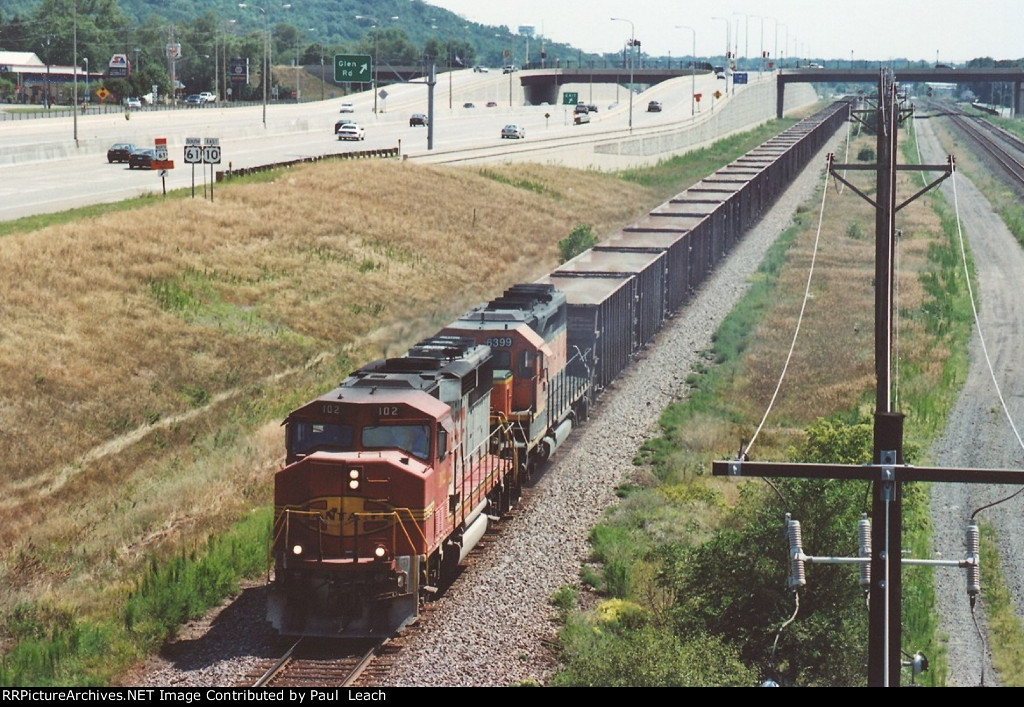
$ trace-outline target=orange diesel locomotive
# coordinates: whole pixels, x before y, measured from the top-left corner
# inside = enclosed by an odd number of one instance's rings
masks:
[[[404,357],[376,361],[353,373],[338,388],[292,412],[287,419],[287,466],[276,474],[273,543],[275,573],[268,600],[268,618],[276,629],[285,634],[340,636],[376,636],[392,634],[417,618],[420,594],[450,579],[459,562],[487,530],[487,508],[509,497],[515,466],[514,453],[506,453],[508,429],[490,426],[490,399],[493,371],[492,350],[465,338],[438,336],[418,344]]]

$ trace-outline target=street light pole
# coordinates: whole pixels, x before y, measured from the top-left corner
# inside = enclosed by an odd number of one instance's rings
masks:
[[[78,72],[77,49],[77,0],[73,4],[73,135],[76,146],[78,145],[77,116],[78,118]]]
[[[726,89],[725,94],[728,95],[729,89],[729,80],[728,78],[731,72],[728,67],[729,63],[729,54],[731,43],[731,23],[729,19],[720,17],[712,17],[713,20],[719,20],[725,22],[726,32],[726,42],[725,65]],[[714,103],[712,103],[713,108]]]
[[[745,60],[749,58],[749,15],[745,13],[732,13],[736,16],[743,16],[745,20],[744,33],[745,42],[744,55]],[[737,46],[738,44],[738,36],[737,38]],[[738,28],[737,33],[738,35]]]
[[[695,43],[696,33],[694,28],[689,26],[676,26],[677,28],[690,30],[692,34],[692,43],[691,80],[691,117],[695,116],[695,74],[696,64]]]
[[[616,21],[628,22],[631,26],[630,49],[630,90],[629,113],[629,131],[632,132],[633,114],[634,75],[634,59],[633,54],[636,46],[635,27],[634,23],[628,19],[612,17],[611,20]]]
[[[381,22],[378,18],[374,17],[360,15],[356,15],[354,19],[372,22],[371,29],[374,29],[374,65],[372,69],[371,80],[371,85],[374,96],[374,106],[373,111],[376,116],[378,110],[377,81],[378,69],[378,38]],[[399,16],[392,16],[388,18],[392,21],[398,20]]]
[[[261,72],[261,82],[263,85],[262,97],[263,107],[262,119],[264,128],[267,127],[267,74],[269,67],[269,56],[268,56],[270,44],[269,37],[269,29],[266,9],[262,7],[240,3],[237,7],[244,9],[251,7],[259,12],[263,15],[264,25],[264,37],[263,68]]]
[[[764,26],[764,17],[757,15],[751,15],[760,20],[760,56],[761,56],[759,68],[759,74],[763,71],[764,67],[764,38],[763,34]]]

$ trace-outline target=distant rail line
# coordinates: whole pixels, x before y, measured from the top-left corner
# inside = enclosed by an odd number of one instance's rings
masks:
[[[1013,184],[1019,191],[1024,190],[1024,141],[1010,133],[977,116],[972,116],[961,110],[956,109],[944,113],[962,134],[966,136],[982,153],[988,157]]]

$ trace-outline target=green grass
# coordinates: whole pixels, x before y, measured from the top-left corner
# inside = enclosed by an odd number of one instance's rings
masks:
[[[482,168],[477,172],[482,176],[496,182],[542,195],[557,199],[561,198],[561,194],[538,182],[533,180],[518,178],[512,178],[487,168]]]
[[[132,589],[114,599],[120,608],[115,619],[80,618],[72,609],[44,604],[20,605],[4,619],[6,638],[15,644],[0,663],[0,684],[5,687],[50,686],[98,686],[106,684],[135,660],[152,652],[185,621],[198,617],[228,595],[237,591],[240,579],[257,575],[266,569],[266,552],[273,509],[263,508],[253,513],[222,536],[211,539],[204,545],[163,560],[152,558],[146,572]]]
[[[710,146],[659,162],[651,167],[621,170],[617,174],[618,178],[645,186],[678,192],[680,184],[689,186],[766,141],[798,122],[793,119],[777,119],[768,122],[753,130],[716,141]]]
[[[994,666],[998,670],[1001,684],[1007,687],[1024,687],[1024,653],[1018,650],[1007,650],[1000,647],[1024,645],[1024,626],[1018,613],[1015,602],[1001,570],[1001,560],[995,531],[988,523],[982,523],[980,551],[981,559],[981,582]]]

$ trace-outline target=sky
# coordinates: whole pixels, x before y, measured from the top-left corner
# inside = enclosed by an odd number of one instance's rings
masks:
[[[537,34],[591,52],[618,51],[634,30],[644,52],[653,56],[691,54],[695,40],[697,56],[724,54],[727,26],[739,56],[756,57],[763,49],[780,58],[819,58],[844,60],[855,59],[885,60],[899,58],[944,63],[961,62],[986,55],[997,59],[1024,59],[1024,3],[1019,0],[622,0],[424,0],[428,4],[446,8],[471,21],[485,24],[506,25],[515,32],[520,25],[534,25]]]

